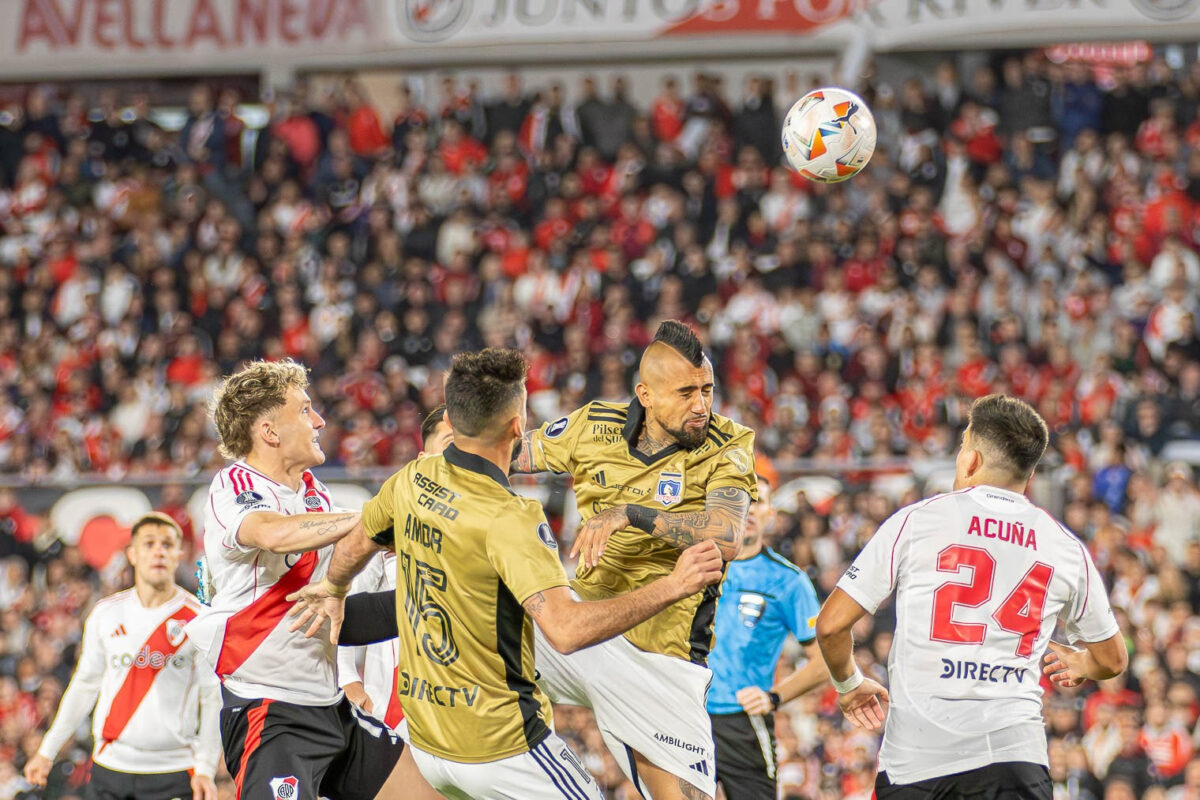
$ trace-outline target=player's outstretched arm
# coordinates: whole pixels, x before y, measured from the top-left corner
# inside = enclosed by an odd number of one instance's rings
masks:
[[[539,626],[552,646],[561,653],[569,653],[591,646],[623,633],[681,599],[691,596],[708,585],[718,582],[723,574],[723,562],[718,548],[710,541],[693,546],[683,552],[671,574],[629,593],[599,601],[576,601],[564,585],[533,594],[522,605]]]
[[[359,519],[351,531],[337,542],[325,577],[319,582],[307,585],[297,592],[288,595],[286,599],[297,603],[287,614],[297,618],[288,629],[294,632],[307,625],[306,636],[311,637],[317,634],[326,619],[330,620],[330,641],[337,646],[344,613],[344,605],[353,577],[360,572],[372,556],[385,547],[368,536]]]
[[[315,550],[338,541],[344,537],[359,523],[360,514],[355,512],[328,512],[288,515],[267,511],[249,513],[242,522],[237,532],[238,541],[244,545],[279,554],[300,553]]]
[[[706,494],[706,510],[695,512],[664,512],[651,507],[630,504],[611,507],[593,517],[581,526],[571,551],[572,558],[578,554],[584,566],[596,566],[603,554],[606,543],[614,532],[631,526],[682,549],[703,541],[713,541],[726,561],[734,559],[740,550],[751,500],[748,491],[734,487],[720,487]]]
[[[1057,685],[1070,688],[1078,686],[1088,679],[1100,681],[1115,677],[1125,671],[1128,665],[1128,654],[1123,635],[1119,632],[1108,639],[1095,643],[1081,642],[1082,647],[1076,647],[1052,641],[1048,642],[1050,651],[1044,658],[1043,672]]]
[[[820,611],[817,621],[817,639],[833,684],[839,695],[839,704],[846,718],[854,725],[869,730],[877,730],[883,726],[887,714],[889,699],[888,691],[874,680],[865,678],[854,661],[852,626],[868,612],[841,588],[835,588]]]

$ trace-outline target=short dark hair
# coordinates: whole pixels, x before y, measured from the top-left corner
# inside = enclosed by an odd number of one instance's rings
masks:
[[[445,403],[442,403],[428,413],[422,423],[420,431],[421,438],[423,443],[427,442],[438,426],[443,420],[447,408]]]
[[[513,349],[487,348],[476,352],[461,353],[455,356],[445,386],[446,406],[451,426],[456,434],[472,437],[483,434],[499,415],[512,409],[524,386],[528,364],[519,352]]]
[[[666,320],[659,325],[653,341],[663,343],[676,351],[695,367],[700,367],[703,362],[704,355],[701,342],[692,329],[683,323],[675,320]]]
[[[182,530],[178,522],[168,515],[162,512],[156,511],[151,511],[141,516],[133,525],[131,529],[131,540],[135,537],[144,526],[157,525],[169,528],[173,531],[182,543],[183,537]]]
[[[1048,427],[1045,421],[1031,405],[1017,398],[998,394],[992,394],[975,400],[970,409],[968,418],[973,440],[979,440],[1000,456],[1001,465],[1018,478],[1026,478],[1031,475],[1047,448],[1049,437]]]

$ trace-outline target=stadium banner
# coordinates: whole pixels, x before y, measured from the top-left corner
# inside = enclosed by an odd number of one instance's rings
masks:
[[[855,43],[880,51],[1003,44],[1008,46],[1069,41],[1141,38],[1179,41],[1200,38],[1200,0],[3,0],[0,11],[0,64],[11,77],[85,72],[92,75],[266,69],[275,64],[290,67],[401,63],[422,52],[455,53],[461,49],[543,44],[552,45],[687,41],[698,55],[732,38],[749,43],[766,38],[785,39],[792,52],[831,51]],[[538,59],[538,51],[526,50],[529,61]],[[653,55],[653,48],[641,48],[641,56]]]

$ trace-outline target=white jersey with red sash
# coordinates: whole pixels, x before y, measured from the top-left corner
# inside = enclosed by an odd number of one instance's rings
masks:
[[[201,605],[181,588],[168,603],[146,609],[132,588],[97,602],[86,620],[77,667],[54,720],[38,751],[52,760],[93,709],[94,762],[109,769],[125,773],[144,774],[191,770],[214,776],[220,752],[218,718],[221,702],[218,682],[187,640],[184,627],[198,614]]]
[[[343,687],[354,682],[362,682],[366,693],[371,702],[373,715],[382,719],[391,729],[396,729],[404,716],[397,689],[399,650],[399,641],[394,639],[365,646],[338,648],[338,684]],[[354,580],[351,592],[363,592],[394,591],[396,587],[396,555],[389,551],[384,551],[373,557]]]
[[[285,597],[325,574],[333,546],[301,554],[277,554],[241,543],[237,534],[243,520],[250,514],[263,511],[290,514],[333,511],[329,490],[306,471],[298,491],[273,481],[240,461],[223,469],[212,481],[205,517],[204,542],[214,592],[211,604],[188,626],[188,635],[208,660],[225,687],[234,694],[248,699],[262,698],[310,706],[331,705],[342,697],[336,681],[333,646],[324,635],[306,639],[303,632],[288,632],[292,620],[285,615],[292,605]]]

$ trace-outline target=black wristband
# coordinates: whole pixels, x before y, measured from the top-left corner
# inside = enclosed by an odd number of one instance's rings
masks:
[[[768,696],[770,700],[773,711],[778,709],[781,703],[781,699],[778,693],[773,691],[769,691]]]
[[[658,516],[658,512],[652,509],[645,507],[631,504],[626,507],[627,518],[631,526],[639,529],[649,534],[653,533],[656,520]]]

